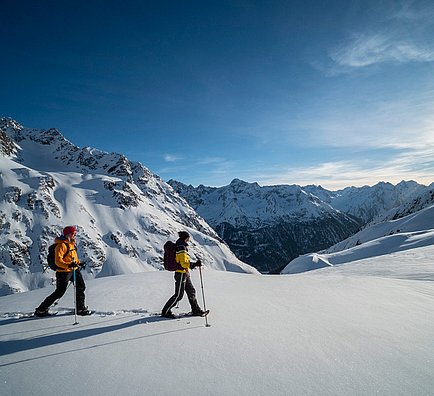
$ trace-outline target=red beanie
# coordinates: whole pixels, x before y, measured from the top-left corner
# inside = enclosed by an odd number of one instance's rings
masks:
[[[71,234],[76,233],[76,228],[73,226],[68,226],[63,229],[63,235],[66,236]]]

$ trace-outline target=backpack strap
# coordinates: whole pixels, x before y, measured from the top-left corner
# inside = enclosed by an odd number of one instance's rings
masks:
[[[63,259],[65,259],[65,257],[69,254],[70,250],[69,248],[69,244],[68,244],[64,242],[61,243],[64,243],[66,245],[67,249],[66,253],[64,254]]]

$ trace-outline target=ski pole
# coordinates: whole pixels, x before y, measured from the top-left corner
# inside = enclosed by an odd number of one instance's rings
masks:
[[[199,266],[199,270],[200,276],[201,286],[203,301],[204,308],[205,312],[207,310],[206,307],[205,297],[203,283],[202,273],[201,266]],[[207,315],[205,317],[205,325],[206,327],[210,327],[212,325],[208,324]]]
[[[78,324],[77,319],[77,314],[76,297],[76,270],[74,267],[73,274],[74,292],[74,308],[75,320],[74,325],[76,325]]]

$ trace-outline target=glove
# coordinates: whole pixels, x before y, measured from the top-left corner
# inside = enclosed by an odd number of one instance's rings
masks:
[[[69,264],[68,263],[68,268],[75,269],[73,268],[78,268],[78,264],[74,262]]]
[[[202,265],[201,261],[199,260],[198,260],[194,263],[190,263],[190,269],[193,269],[197,267],[201,267]]]
[[[203,266],[202,265],[201,260],[197,260],[195,264],[194,263],[194,268],[199,267]]]

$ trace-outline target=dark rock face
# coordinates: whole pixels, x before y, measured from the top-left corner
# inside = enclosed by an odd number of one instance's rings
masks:
[[[344,219],[339,220],[331,216],[307,222],[290,222],[282,221],[272,225],[253,230],[249,229],[238,228],[226,223],[220,224],[215,228],[220,237],[227,242],[232,251],[243,261],[253,266],[262,272],[278,272],[291,260],[303,254],[324,249],[342,240],[356,232],[359,228],[358,223]]]

